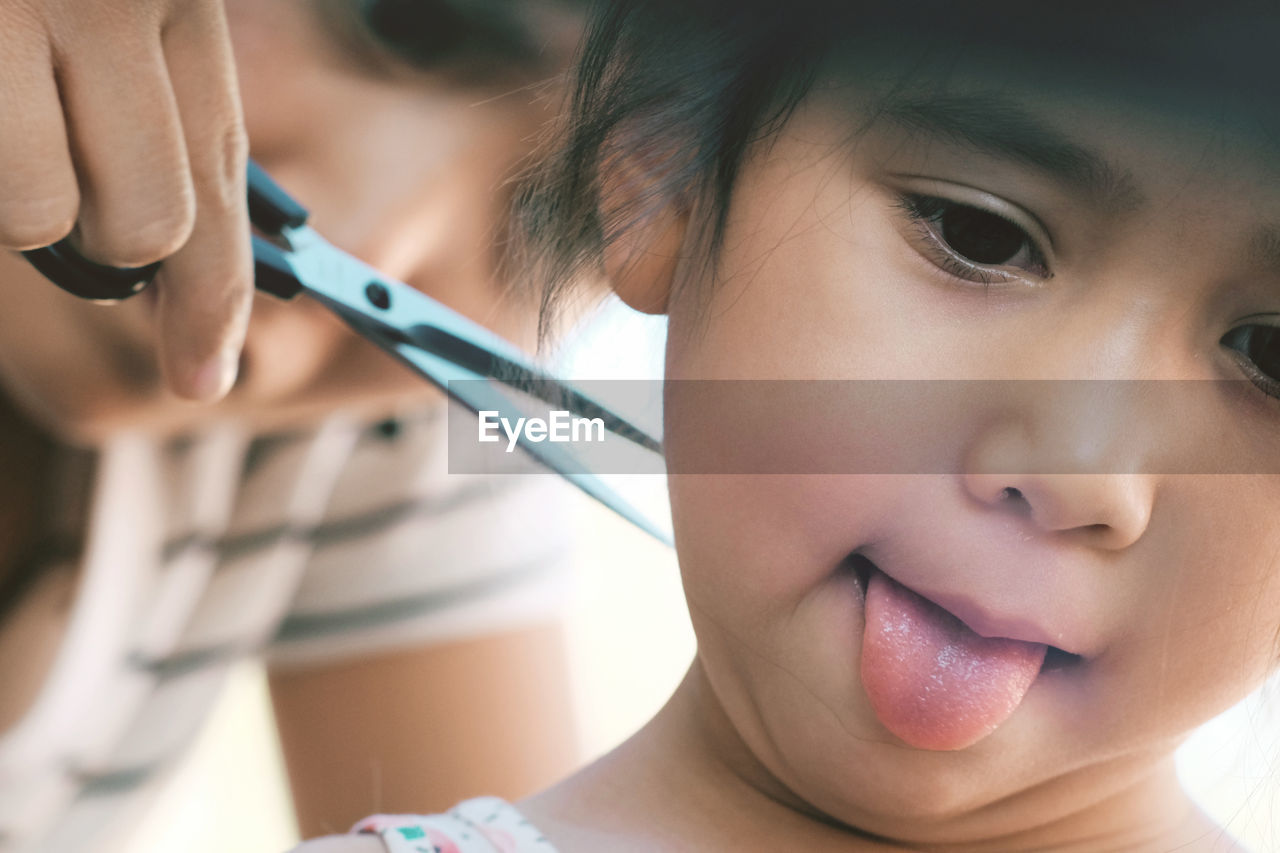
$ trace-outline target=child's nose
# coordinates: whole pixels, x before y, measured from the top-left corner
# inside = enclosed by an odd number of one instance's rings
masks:
[[[1076,454],[1074,465],[1063,462],[1064,454],[1049,452],[1028,440],[1028,432],[1009,423],[989,430],[971,446],[962,476],[965,492],[993,511],[1024,517],[1035,530],[1045,533],[1068,533],[1093,547],[1114,550],[1124,549],[1141,539],[1151,520],[1154,488],[1152,476],[1127,472],[1115,467],[1110,470],[1097,458],[1087,461]]]

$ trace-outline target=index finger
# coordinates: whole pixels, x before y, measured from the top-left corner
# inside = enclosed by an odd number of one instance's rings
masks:
[[[196,221],[188,242],[164,263],[158,276],[161,367],[173,392],[195,399],[214,399],[228,392],[235,379],[240,351],[244,341],[253,290],[253,268],[245,180],[248,154],[231,47],[221,2],[202,0],[186,5],[165,33],[165,50],[172,85],[181,116],[196,198]]]

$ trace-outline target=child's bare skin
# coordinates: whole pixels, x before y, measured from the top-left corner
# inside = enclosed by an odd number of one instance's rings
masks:
[[[1173,458],[1195,471],[1230,470],[1246,451],[1262,470],[1273,471],[1280,409],[1255,387],[1250,397],[1202,394],[1183,420],[1144,420],[1138,433],[1098,430],[1102,416],[1063,421],[1049,398],[1001,410],[974,404],[970,417],[932,434],[965,475],[673,476],[670,482],[685,590],[699,643],[698,660],[670,704],[649,727],[602,762],[520,808],[563,851],[612,849],[1001,850],[1223,850],[1231,843],[1179,790],[1171,751],[1192,728],[1242,698],[1273,670],[1280,583],[1275,572],[1280,481],[1272,474],[1107,473],[1150,470]],[[883,121],[867,130],[849,155],[842,106],[815,96],[740,178],[718,281],[669,293],[674,264],[643,279],[615,274],[621,296],[638,303],[659,294],[671,319],[666,375],[671,379],[1235,378],[1238,356],[1217,339],[1242,322],[1275,323],[1277,273],[1249,248],[1254,234],[1280,217],[1273,162],[1262,139],[1210,129],[1167,134],[1161,115],[1024,96],[1006,83],[1004,93],[1055,133],[1104,157],[1144,201],[1109,213],[1040,169]],[[944,602],[963,594],[999,624],[1043,626],[1080,659],[1039,675],[1011,715],[978,740],[939,750],[876,704],[862,657],[875,634],[862,583],[840,565],[857,548],[899,583]],[[968,282],[938,264],[961,253],[908,219],[895,202],[902,191],[919,191],[978,206],[971,188],[1012,201],[1055,235],[1051,277],[1016,244],[995,281]],[[783,423],[753,422],[751,433],[778,452],[837,427],[810,410]],[[672,471],[703,441],[670,399],[666,442]],[[1034,474],[1045,460],[1061,460],[1064,447],[1079,473]],[[984,90],[984,81],[955,76],[949,96]],[[874,416],[860,425],[859,442],[878,443]],[[1212,439],[1209,422],[1237,431],[1240,441]],[[1145,467],[1115,454],[1149,453]]]
[[[783,129],[750,149],[735,183],[717,266],[699,265],[688,204],[678,198],[602,252],[614,291],[635,308],[669,315],[665,437],[677,546],[699,653],[671,702],[647,727],[601,762],[517,806],[561,853],[601,850],[1012,851],[1217,851],[1240,848],[1180,791],[1172,754],[1192,730],[1255,690],[1276,669],[1280,536],[1280,362],[1271,336],[1280,324],[1279,201],[1275,139],[1262,116],[1235,117],[1219,103],[1178,106],[1036,74],[1017,75],[959,51],[939,77],[818,78]],[[941,423],[927,407],[906,420],[860,411],[852,447],[905,447],[941,461],[931,471],[805,474],[696,475],[700,448],[725,446],[715,424],[746,422],[731,450],[773,463],[855,428],[835,396],[809,410],[771,409],[747,390],[710,413],[704,397],[680,397],[680,380],[894,380],[1009,381],[1008,394],[972,394]],[[626,208],[626,193],[654,193],[664,155],[661,133],[603,165],[604,207]],[[1125,400],[1126,380],[1162,380],[1159,389],[1195,389],[1190,405],[1114,420],[1115,403],[1153,405],[1158,393]],[[1045,395],[1012,393],[1017,380],[1094,380],[1112,392],[1084,411],[1063,406],[1073,382],[1047,382]]]

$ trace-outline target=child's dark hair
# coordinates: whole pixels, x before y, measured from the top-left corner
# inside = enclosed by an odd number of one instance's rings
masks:
[[[599,3],[582,46],[568,110],[553,145],[558,146],[529,178],[518,197],[517,218],[526,243],[516,262],[543,285],[542,310],[544,333],[560,293],[598,267],[603,249],[631,228],[669,206],[707,213],[699,218],[706,256],[711,257],[723,234],[730,197],[740,165],[753,137],[767,135],[771,127],[782,123],[808,87],[813,63],[804,60],[802,31],[769,4],[749,1],[737,4],[741,15],[723,15],[725,3],[632,2]],[[607,210],[601,189],[602,176],[610,169],[624,170],[642,178],[643,192],[618,199]]]
[[[959,51],[988,51],[1000,61],[1034,68],[1087,67],[1094,78],[1136,81],[1180,98],[1202,92],[1220,101],[1223,90],[1280,105],[1280,78],[1270,66],[1271,44],[1280,34],[1280,4],[1248,2],[1155,4],[1083,2],[1059,6],[1019,0],[921,0],[908,4],[846,0],[610,0],[598,3],[581,50],[571,100],[552,153],[528,178],[519,196],[517,215],[526,243],[517,263],[543,285],[544,326],[565,288],[598,275],[604,248],[670,205],[691,216],[685,258],[712,265],[724,233],[735,180],[749,151],[781,128],[821,72],[847,79],[866,72],[855,70],[859,53],[897,54],[892,64],[904,75],[937,82]],[[621,178],[630,192],[604,193],[603,183]]]

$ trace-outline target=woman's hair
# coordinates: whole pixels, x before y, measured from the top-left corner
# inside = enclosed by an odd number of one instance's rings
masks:
[[[549,154],[530,174],[518,197],[517,216],[525,242],[517,262],[541,283],[544,321],[566,287],[598,278],[604,248],[672,206],[691,217],[684,256],[712,267],[724,233],[735,182],[748,153],[775,136],[818,78],[863,80],[884,72],[874,62],[895,68],[887,88],[942,85],[952,61],[961,53],[1005,64],[1021,76],[1063,67],[1090,80],[1125,81],[1163,97],[1220,99],[1223,91],[1270,103],[1268,120],[1274,120],[1280,88],[1271,57],[1280,31],[1280,6],[1273,0],[1226,0],[1212,5],[1196,2],[1120,3],[1085,0],[1072,4],[1044,4],[1028,0],[917,0],[911,3],[859,0],[609,0],[597,4],[582,46],[569,104]],[[695,263],[688,271],[707,271]]]
[[[384,70],[389,57],[418,70],[444,74],[457,84],[489,86],[519,85],[544,76],[560,72],[579,31],[579,21],[588,0],[313,0],[335,33],[345,36],[348,46],[362,52],[366,65]]]

